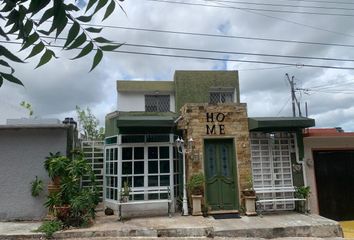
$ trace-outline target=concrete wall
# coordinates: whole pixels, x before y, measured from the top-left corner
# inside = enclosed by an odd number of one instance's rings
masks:
[[[314,167],[313,150],[354,150],[354,136],[347,137],[304,137],[304,149],[305,173],[307,181],[307,185],[311,186],[311,193],[309,201],[309,206],[312,213],[318,214],[319,212],[317,197],[317,189],[316,184]]]
[[[146,94],[150,94],[154,95],[156,93],[146,92],[118,92],[117,109],[119,111],[145,111],[145,96]],[[169,92],[163,93],[165,92],[160,92],[159,95],[170,95],[170,110],[171,112],[175,112],[175,98],[173,94]]]
[[[15,220],[32,220],[41,219],[46,216],[46,209],[42,206],[45,201],[46,192],[42,193],[39,197],[32,197],[31,192],[31,183],[35,178],[36,175],[44,181],[44,188],[46,189],[49,179],[43,165],[46,156],[51,152],[55,153],[59,150],[62,154],[66,154],[67,138],[67,128],[13,128],[11,129],[0,129],[0,208],[0,221]]]

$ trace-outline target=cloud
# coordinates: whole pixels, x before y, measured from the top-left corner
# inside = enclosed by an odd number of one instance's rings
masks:
[[[344,91],[340,87],[340,83],[354,82],[353,71],[300,67],[289,67],[278,65],[254,64],[237,62],[213,61],[116,53],[106,53],[103,61],[92,73],[88,73],[92,62],[93,55],[77,61],[68,60],[75,53],[65,53],[56,48],[56,52],[63,58],[53,61],[37,70],[33,69],[38,58],[32,64],[16,65],[18,76],[25,81],[25,89],[6,82],[0,90],[0,123],[4,123],[5,119],[9,117],[26,116],[26,112],[17,105],[23,100],[31,102],[36,114],[42,117],[58,117],[75,116],[75,106],[90,107],[103,124],[105,114],[116,109],[116,79],[173,80],[174,70],[210,70],[214,69],[239,70],[241,93],[241,100],[247,103],[249,116],[291,116],[290,88],[285,78],[285,73],[295,77],[297,88],[312,89],[306,92],[299,90],[298,97],[303,104],[308,101],[310,117],[314,117],[318,126],[325,127],[343,126],[346,131],[354,131],[353,117],[351,113],[353,109],[353,98],[350,93],[354,85],[345,85]],[[250,12],[231,9],[224,9],[151,2],[142,0],[138,3],[129,1],[121,2],[128,16],[117,8],[113,16],[101,24],[99,16],[94,21],[98,24],[129,27],[228,35],[248,37],[268,38],[329,43],[351,44],[354,34],[354,26],[350,18],[343,17],[255,12]],[[118,42],[185,48],[226,51],[321,57],[354,59],[354,48],[320,45],[313,45],[229,38],[204,37],[185,34],[173,34],[113,28],[106,28],[101,32],[103,36]],[[352,62],[296,59],[181,51],[122,46],[119,50],[125,51],[222,58],[227,59],[280,62],[302,64],[328,65],[354,67]],[[328,89],[321,89],[312,87],[323,85]]]

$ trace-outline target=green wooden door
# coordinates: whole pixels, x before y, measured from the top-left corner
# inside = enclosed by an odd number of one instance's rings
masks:
[[[208,205],[210,206],[212,210],[236,210],[239,208],[237,188],[235,162],[235,156],[234,152],[233,141],[231,140],[205,140],[205,156],[204,160],[206,184],[206,197]]]

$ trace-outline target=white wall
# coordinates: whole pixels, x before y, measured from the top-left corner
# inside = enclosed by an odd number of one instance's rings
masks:
[[[305,137],[304,140],[304,157],[306,172],[307,183],[311,189],[311,193],[309,201],[310,207],[312,213],[319,214],[319,211],[317,197],[317,191],[315,175],[314,166],[314,161],[312,151],[315,150],[346,150],[344,149],[353,150],[354,148],[354,136],[350,137]]]
[[[135,93],[129,92],[131,93],[123,92],[118,92],[117,103],[117,111],[145,111],[145,95],[148,94],[155,94],[153,93],[143,92]],[[175,112],[175,98],[173,94],[171,93],[159,93],[162,95],[170,95],[170,111]]]

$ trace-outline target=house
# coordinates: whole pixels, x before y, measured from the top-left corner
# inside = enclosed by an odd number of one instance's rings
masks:
[[[311,128],[306,131],[304,139],[305,154],[304,156],[307,184],[311,187],[310,208],[312,213],[320,214],[325,217],[339,221],[348,220],[353,220],[354,212],[354,205],[353,207],[354,197],[353,187],[354,181],[354,132],[345,132],[340,128]]]
[[[44,168],[45,157],[51,152],[55,153],[59,151],[64,155],[71,151],[73,144],[75,128],[69,124],[64,124],[56,119],[9,119],[6,125],[0,125],[0,165],[1,163],[0,174],[1,191],[0,198],[0,221],[23,220],[38,220],[43,219],[48,212],[44,206],[46,191],[38,197],[31,196],[31,183],[37,175],[44,183],[44,189],[49,181],[48,175]]]
[[[174,205],[177,205],[183,194],[185,173],[187,181],[196,173],[203,173],[205,177],[205,190],[204,197],[210,211],[216,212],[224,211],[232,212],[241,210],[242,190],[249,187],[251,178],[255,188],[290,187],[304,185],[302,170],[304,165],[301,161],[303,152],[302,129],[314,126],[314,119],[300,117],[280,118],[270,117],[264,118],[248,117],[247,104],[240,102],[238,71],[176,71],[173,81],[117,81],[118,105],[117,111],[106,115],[105,180],[105,205],[117,209],[123,185],[127,183],[133,189],[142,189],[142,194],[135,196],[133,200],[145,201],[161,198],[159,194],[149,194],[143,191],[152,187],[169,186]],[[265,210],[285,210],[294,209],[294,201],[271,201],[264,204]],[[163,209],[161,205],[152,206],[143,204],[139,206],[127,206],[127,212],[134,214],[143,212],[156,213],[156,209]],[[259,194],[260,199],[293,199],[293,192],[264,192]],[[176,147],[176,140],[185,139],[185,161]]]

